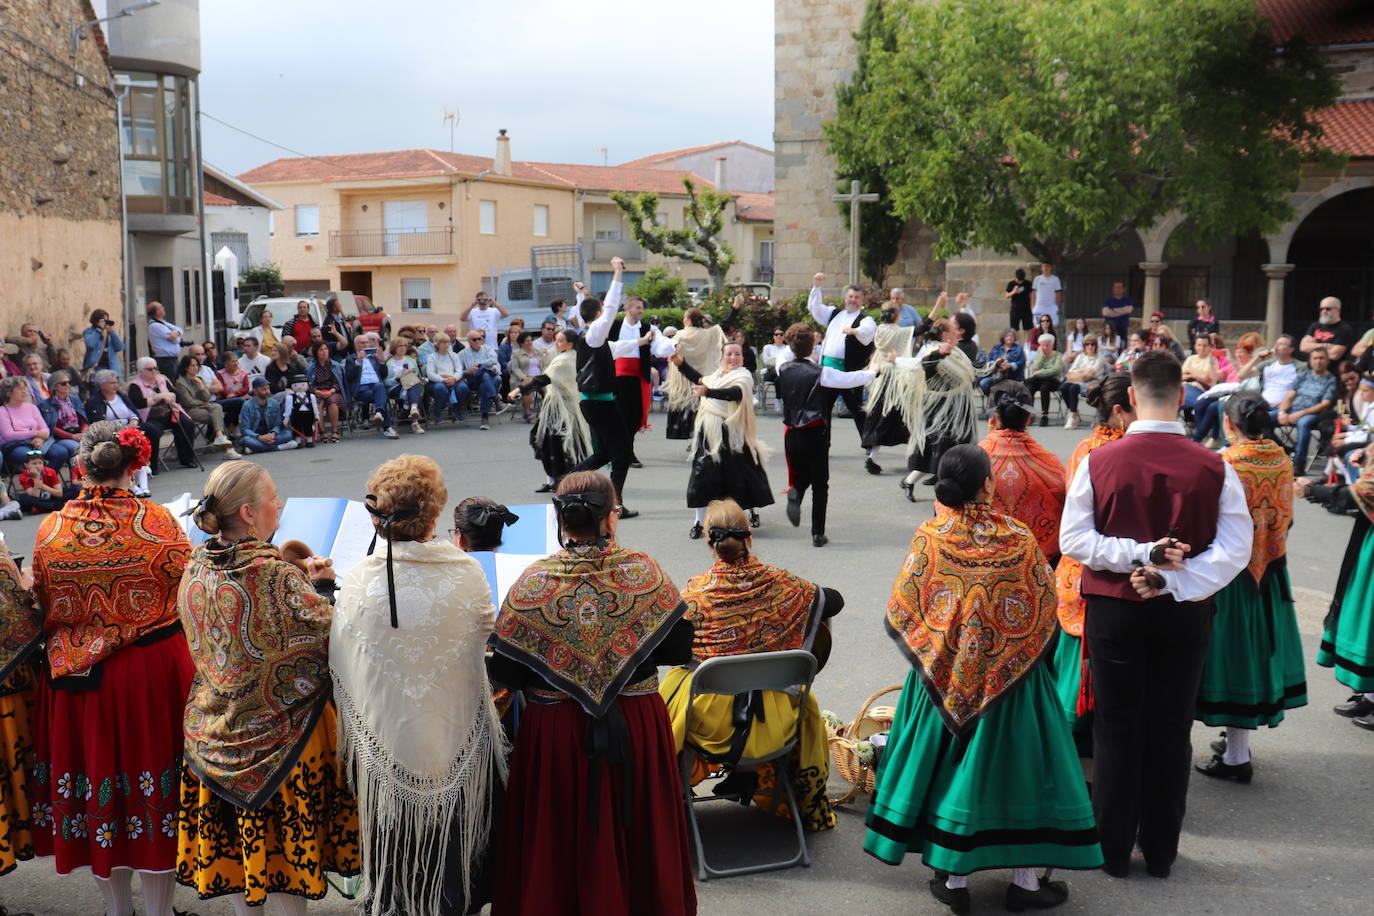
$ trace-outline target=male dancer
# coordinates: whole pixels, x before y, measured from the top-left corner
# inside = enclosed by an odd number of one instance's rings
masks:
[[[800,505],[808,487],[813,491],[811,532],[814,546],[821,547],[829,542],[825,533],[829,472],[829,413],[826,407],[826,392],[855,391],[873,380],[877,373],[867,370],[843,372],[829,366],[820,366],[810,359],[814,346],[813,329],[807,323],[795,323],[787,331],[784,338],[794,358],[780,364],[778,369],[777,392],[782,400],[785,429],[785,452],[789,473],[786,514],[794,528],[800,523]],[[829,396],[829,403],[833,405],[834,396]]]
[[[1121,439],[1101,446],[1083,458],[1070,485],[1060,531],[1061,551],[1084,565],[1080,589],[1086,600],[1085,638],[1092,667],[1095,700],[1093,801],[1107,873],[1124,878],[1138,838],[1149,875],[1166,878],[1176,855],[1184,815],[1192,754],[1190,735],[1193,712],[1212,627],[1212,596],[1244,569],[1252,552],[1253,526],[1242,485],[1234,470],[1216,454],[1188,440],[1177,415],[1183,399],[1180,363],[1166,350],[1144,354],[1132,367],[1129,396],[1138,416]]]
[[[862,311],[863,293],[859,287],[851,285],[844,288],[845,305],[840,309],[824,305],[822,287],[826,278],[822,272],[813,276],[813,287],[808,298],[808,308],[813,319],[826,329],[821,351],[821,365],[838,371],[851,372],[862,370],[867,366],[874,352],[875,322]],[[821,404],[828,432],[835,399],[843,398],[862,439],[865,419],[860,392],[856,387],[837,388],[822,384]]]
[[[624,315],[615,319],[610,326],[608,338],[615,371],[615,401],[630,444],[630,467],[643,467],[634,452],[634,438],[639,431],[647,427],[648,413],[651,402],[651,370],[653,357],[665,358],[672,354],[674,348],[671,339],[659,337],[656,328],[643,326],[642,321],[644,302],[642,298],[633,296],[626,299]]]
[[[579,336],[576,347],[577,381],[581,399],[580,408],[591,429],[595,451],[577,466],[576,470],[595,470],[610,462],[612,467],[611,478],[621,503],[621,519],[632,518],[639,514],[624,506],[624,487],[631,463],[632,447],[630,436],[615,403],[616,369],[608,337],[619,310],[623,287],[624,260],[615,256],[610,261],[615,275],[607,293],[605,305],[593,297],[579,297],[579,311],[586,331]]]

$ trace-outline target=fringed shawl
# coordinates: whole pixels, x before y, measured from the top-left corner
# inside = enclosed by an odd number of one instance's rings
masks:
[[[42,635],[41,616],[31,593],[23,588],[12,572],[11,564],[1,564],[0,569],[0,685],[4,684],[18,667],[31,656],[41,643]],[[8,557],[8,551],[0,544],[0,550]]]
[[[924,522],[917,530],[890,599],[885,628],[919,674],[947,728],[956,735],[966,735],[997,700],[1013,689],[1049,649],[1055,633],[1055,596],[1048,565],[1030,532],[1019,522],[985,504],[970,504]]]
[[[719,370],[726,338],[723,329],[718,326],[700,328],[688,325],[679,330],[673,339],[677,351],[686,363],[703,376],[711,375]],[[667,409],[675,411],[685,410],[693,406],[697,399],[691,392],[692,384],[675,364],[670,363],[665,386],[667,397]]]
[[[889,400],[900,408],[911,400],[900,381],[903,376],[920,370],[904,369],[886,359],[889,352],[900,358],[910,356],[914,327],[900,327],[894,324],[880,324],[875,334],[875,353],[869,364],[868,368],[877,374],[869,386],[869,412],[887,413]]]
[[[995,508],[1019,520],[1031,530],[1046,558],[1059,555],[1059,529],[1066,498],[1065,467],[1056,456],[1038,443],[1028,432],[996,428],[979,445],[990,457],[995,490],[992,501]]]
[[[747,447],[760,467],[764,464],[769,453],[767,447],[758,438],[753,396],[753,376],[742,367],[729,371],[719,370],[711,375],[702,378],[701,383],[709,389],[741,388],[742,397],[737,401],[703,397],[696,413],[695,431],[708,453],[715,454],[724,446],[739,453]]]
[[[602,717],[642,663],[646,661],[686,609],[674,584],[650,556],[612,543],[606,546],[583,546],[563,550],[528,567],[510,589],[502,605],[491,644],[496,651],[534,670],[553,688],[568,694],[592,717]]]
[[[1256,585],[1260,585],[1270,565],[1286,556],[1286,538],[1293,521],[1294,478],[1292,460],[1278,443],[1268,439],[1256,440],[1247,439],[1232,444],[1222,452],[1222,458],[1234,469],[1244,488],[1248,507],[1254,524],[1254,537],[1251,556],[1247,568]]]
[[[1055,578],[1058,601],[1058,615],[1061,627],[1072,636],[1082,637],[1086,602],[1081,593],[1082,563],[1066,555],[1062,555],[1055,569]],[[1076,447],[1068,462],[1064,479],[1066,488],[1071,484],[1078,467],[1084,457],[1097,447],[1121,438],[1125,431],[1108,426],[1096,425],[1088,436]]]
[[[331,693],[327,646],[332,608],[295,565],[282,559],[277,547],[254,539],[230,545],[213,538],[194,550],[177,598],[195,672],[184,718],[186,763],[214,792],[239,807],[257,811],[269,802],[294,766]]]
[[[733,563],[718,560],[708,571],[689,580],[682,593],[682,599],[687,605],[686,616],[695,626],[694,656],[702,660],[713,657],[809,648],[820,620],[817,597],[821,592],[815,585],[780,568],[766,565],[749,555]]]
[[[590,429],[580,410],[576,373],[576,351],[571,349],[556,355],[543,371],[551,383],[546,387],[536,420],[534,433],[537,440],[549,434],[557,436],[564,444],[565,453],[571,462],[576,463],[591,454],[592,446]]]
[[[392,542],[399,627],[391,628],[384,556],[368,556],[350,571],[339,593],[330,635],[329,656],[340,727],[340,754],[358,798],[364,867],[364,911],[371,916],[383,916],[382,899],[376,892],[379,881],[389,879],[394,912],[430,916],[444,912],[444,871],[434,863],[458,861],[469,896],[474,867],[486,849],[494,783],[505,776],[505,746],[486,673],[484,651],[496,617],[489,586],[480,565],[447,540]],[[457,912],[466,912],[467,897],[447,903]]]
[[[946,441],[968,442],[973,440],[976,428],[976,408],[974,396],[975,368],[967,356],[957,346],[944,356],[928,352],[916,360],[913,370],[904,369],[902,412],[904,421],[911,433],[907,454],[917,453],[924,450],[928,441]],[[933,371],[926,373],[927,361],[933,361]]]

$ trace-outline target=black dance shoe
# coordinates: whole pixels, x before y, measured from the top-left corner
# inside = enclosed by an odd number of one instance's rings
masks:
[[[866,458],[864,466],[866,471],[871,475],[877,476],[882,474],[882,468],[870,458]]]
[[[751,528],[756,529],[761,526],[761,520],[759,514],[754,510],[750,510],[749,515],[749,523]]]
[[[704,529],[702,523],[694,523],[689,533],[689,537],[692,539],[701,539],[704,533]]]
[[[633,458],[630,463],[630,467],[634,469],[642,469],[643,465],[638,458]]]
[[[1162,864],[1150,863],[1147,859],[1146,866],[1146,871],[1150,876],[1161,879],[1166,879],[1170,876],[1171,870],[1171,864]]]
[[[1037,891],[1029,891],[1015,884],[1009,884],[1005,898],[1005,908],[1013,912],[1019,912],[1029,909],[1049,909],[1063,904],[1069,897],[1066,882],[1041,880],[1040,887]]]
[[[1337,715],[1349,718],[1356,718],[1374,713],[1374,703],[1367,699],[1363,693],[1357,693],[1352,695],[1348,701],[1334,707],[1333,710]]]
[[[909,502],[914,503],[917,501],[914,495],[914,484],[909,483],[904,479],[899,482],[900,487],[904,493],[906,498]]]
[[[794,527],[798,527],[800,522],[800,499],[795,489],[789,488],[787,492],[786,512],[786,516],[790,523]]]
[[[825,546],[828,542],[828,537],[824,534],[813,535],[813,546],[817,547],[817,548]]]
[[[1125,879],[1129,877],[1130,871],[1130,865],[1129,858],[1120,862],[1114,862],[1110,860],[1105,861],[1101,868],[1106,873],[1115,878]]]
[[[937,900],[947,905],[954,914],[968,914],[971,910],[971,899],[967,888],[949,889],[945,883],[946,878],[937,876],[929,880],[928,886],[933,897]]]
[[[1225,764],[1220,756],[1215,756],[1205,764],[1194,765],[1197,771],[1207,776],[1220,779],[1229,779],[1244,784],[1249,784],[1253,777],[1253,767],[1250,761],[1236,765]]]
[[[623,520],[635,518],[639,516],[639,512],[622,505],[620,508],[619,518]]]
[[[1041,428],[1049,426],[1049,418],[1048,414],[1042,413],[1039,424]]]
[[[1358,717],[1352,719],[1353,724],[1364,729],[1374,731],[1374,713],[1369,715]]]
[[[555,489],[555,485],[547,482],[535,490],[536,493],[544,493],[553,492]]]

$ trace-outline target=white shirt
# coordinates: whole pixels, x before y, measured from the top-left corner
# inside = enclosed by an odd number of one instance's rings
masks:
[[[542,336],[538,336],[533,339],[532,346],[536,352],[549,351],[556,349],[556,339],[545,342]]]
[[[490,308],[474,308],[468,315],[468,330],[483,330],[486,334],[486,341],[492,341],[496,339],[498,322],[500,317],[500,311],[493,307]]]
[[[265,375],[266,370],[271,361],[267,356],[259,352],[259,354],[251,359],[245,356],[239,356],[239,366],[251,376],[258,376]]]
[[[1276,361],[1262,369],[1262,385],[1261,394],[1265,401],[1272,407],[1277,407],[1288,393],[1295,387],[1296,377],[1298,369],[1296,361],[1291,361],[1286,364]]]
[[[1161,592],[1171,594],[1181,603],[1205,600],[1231,582],[1249,563],[1252,547],[1254,528],[1242,484],[1231,466],[1223,461],[1224,476],[1216,534],[1210,546],[1198,555],[1185,559],[1180,570],[1160,571],[1166,583]],[[1089,470],[1092,453],[1082,459],[1069,488],[1060,527],[1060,547],[1063,553],[1098,571],[1129,574],[1136,568],[1133,561],[1148,565],[1153,544],[1103,535],[1096,530],[1094,519],[1094,491]],[[1163,433],[1184,434],[1183,424],[1175,421],[1136,420],[1126,434]]]
[[[181,344],[181,337],[174,339],[169,335],[174,332],[181,333],[183,329],[168,322],[164,319],[150,319],[148,323],[148,332],[150,348],[154,357],[175,357],[179,355]]]
[[[642,321],[632,324],[626,319],[621,325],[619,339],[610,343],[610,348],[613,358],[639,358],[639,339],[647,331]],[[675,349],[673,341],[660,333],[655,333],[649,345],[651,356],[665,358],[672,355]]]
[[[619,311],[623,292],[623,283],[618,280],[611,282],[600,313],[596,319],[586,324],[584,338],[589,347],[596,348],[605,344],[611,327]],[[579,306],[585,296],[579,294],[578,300]]]
[[[1033,293],[1032,315],[1037,319],[1042,314],[1050,314],[1056,327],[1059,322],[1059,307],[1056,294],[1062,290],[1062,284],[1058,277],[1052,274],[1048,276],[1042,274],[1035,277],[1032,283]]]
[[[207,391],[212,391],[212,385],[220,382],[214,371],[209,365],[202,364],[197,373],[198,378],[205,384]]]
[[[826,327],[826,333],[820,349],[820,356],[841,359],[845,357],[846,328],[853,327],[855,317],[862,312],[847,312],[844,308],[834,309],[824,304],[822,289],[812,288],[808,300],[808,308],[813,318],[820,324]],[[855,337],[865,346],[872,344],[876,333],[876,324],[872,318],[865,315],[859,323]]]

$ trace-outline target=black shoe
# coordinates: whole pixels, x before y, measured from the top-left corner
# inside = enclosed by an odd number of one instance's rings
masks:
[[[813,535],[813,546],[818,547],[824,547],[828,542],[828,537],[824,534]]]
[[[546,482],[535,491],[537,493],[542,493],[553,492],[556,488],[554,484]]]
[[[303,447],[308,449],[315,447],[315,441],[312,439],[304,439],[303,442]]]
[[[1063,904],[1068,898],[1068,891],[1066,883],[1061,881],[1042,881],[1037,891],[1029,891],[1015,884],[1009,884],[1005,898],[1005,908],[1013,912],[1020,912],[1027,909],[1048,909]]]
[[[1220,756],[1215,756],[1205,764],[1194,765],[1197,771],[1207,776],[1220,779],[1229,779],[1244,784],[1249,784],[1253,776],[1253,767],[1250,761],[1236,765],[1225,764]]]
[[[689,533],[689,537],[692,539],[701,539],[704,533],[704,529],[702,523],[694,523]]]
[[[1171,871],[1171,864],[1155,864],[1147,861],[1146,866],[1146,871],[1150,876],[1161,879],[1167,879]]]
[[[636,469],[643,469],[643,464],[636,458],[632,458],[630,463],[630,467]]]
[[[1369,715],[1358,717],[1352,719],[1353,724],[1364,729],[1374,731],[1374,713]]]
[[[1349,718],[1356,718],[1374,713],[1374,702],[1369,701],[1362,693],[1352,694],[1348,701],[1333,708],[1334,712],[1338,715]]]
[[[954,914],[968,914],[971,910],[971,900],[967,888],[949,889],[945,883],[946,879],[938,876],[929,880],[928,886],[933,897],[937,900],[947,905]]]
[[[761,520],[757,512],[758,511],[750,510],[749,515],[750,528],[756,529],[761,526]]]
[[[1041,428],[1049,426],[1049,419],[1048,414],[1042,413],[1039,424]]]
[[[906,498],[909,502],[914,503],[917,501],[914,495],[914,484],[909,483],[904,479],[898,483],[904,493]]]
[[[789,488],[787,492],[787,499],[785,512],[788,520],[793,527],[798,527],[800,520],[800,499],[795,489]]]
[[[882,468],[870,458],[866,458],[864,466],[866,471],[871,475],[877,476],[882,474]]]
[[[1113,877],[1123,879],[1129,877],[1130,871],[1130,865],[1129,860],[1118,862],[1114,862],[1110,860],[1106,860],[1100,868],[1106,873]]]
[[[621,519],[630,519],[638,517],[640,513],[622,505],[620,508],[620,513],[619,515]]]

